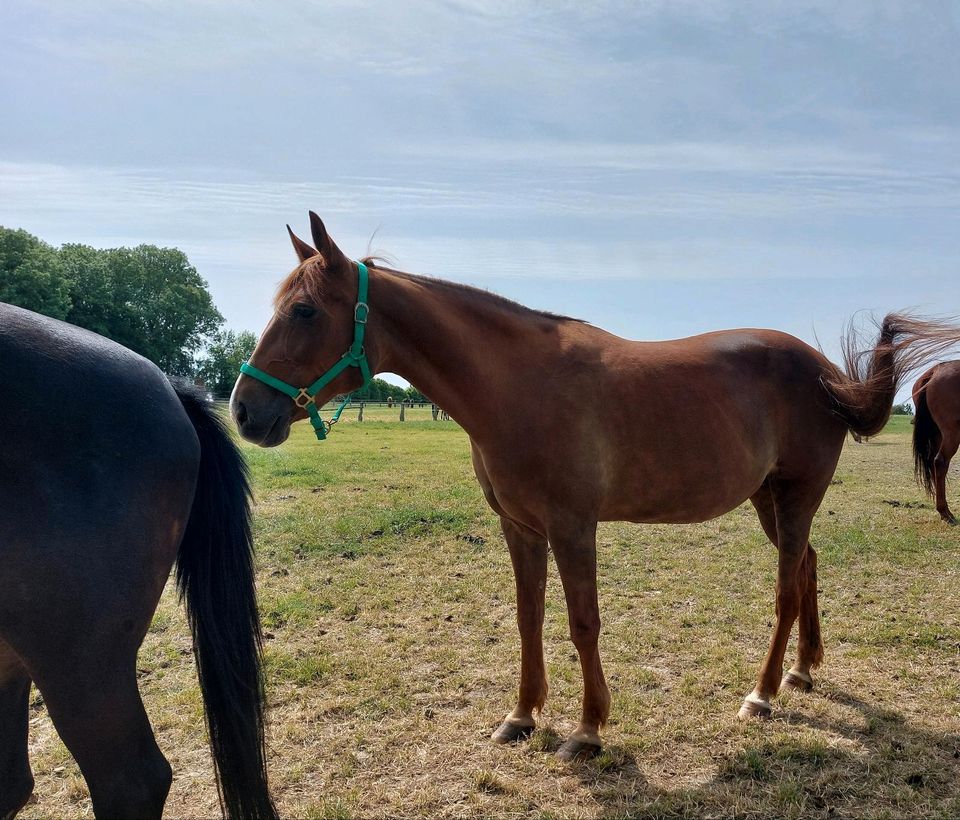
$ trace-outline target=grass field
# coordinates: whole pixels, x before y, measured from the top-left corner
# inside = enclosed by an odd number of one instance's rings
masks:
[[[405,424],[382,421],[389,411],[369,409],[362,425],[351,410],[326,443],[318,444],[305,424],[278,450],[246,449],[255,475],[260,601],[267,637],[266,660],[271,707],[270,766],[276,798],[283,815],[303,817],[442,816],[446,817],[889,816],[956,817],[960,807],[960,532],[946,528],[913,482],[908,419],[896,418],[882,435],[864,445],[849,443],[815,524],[826,657],[814,693],[780,698],[771,721],[742,724],[734,716],[750,687],[772,631],[775,556],[748,505],[706,524],[682,526],[601,525],[599,536],[603,658],[614,701],[603,754],[592,761],[565,766],[551,754],[579,716],[580,674],[567,630],[559,579],[550,567],[545,643],[551,691],[540,729],[526,745],[498,748],[486,738],[514,703],[519,654],[510,557],[472,475],[467,438],[455,424],[429,421],[429,408],[411,411]],[[141,688],[162,748],[175,770],[167,817],[215,815],[217,807],[186,623],[168,587],[139,659]],[[29,818],[90,814],[85,785],[36,699],[30,720],[37,800],[22,815]]]

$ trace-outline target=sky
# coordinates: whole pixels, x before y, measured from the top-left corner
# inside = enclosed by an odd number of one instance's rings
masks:
[[[960,3],[870,0],[693,0],[551,3],[511,0],[331,2],[3,0],[0,17],[0,225],[24,228],[52,243],[79,242],[101,247],[149,243],[181,247],[202,274],[230,328],[260,330],[268,319],[273,290],[295,262],[283,225],[309,238],[307,210],[316,210],[348,256],[383,251],[401,269],[472,283],[538,308],[581,317],[625,337],[662,340],[731,326],[773,327],[793,333],[833,354],[845,320],[907,307],[934,314],[960,314]]]

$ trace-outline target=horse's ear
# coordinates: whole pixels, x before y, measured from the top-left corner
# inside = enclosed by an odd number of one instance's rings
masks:
[[[295,235],[288,223],[287,229],[296,253],[300,262],[303,262],[312,257],[317,255],[318,251]]]
[[[342,263],[349,263],[347,259],[330,237],[320,217],[314,212],[310,210],[309,214],[312,236],[315,245],[325,261],[328,269]]]

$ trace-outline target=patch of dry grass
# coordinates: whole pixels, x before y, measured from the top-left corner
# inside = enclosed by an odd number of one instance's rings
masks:
[[[488,741],[489,733],[513,704],[519,654],[510,563],[496,524],[473,479],[466,436],[453,424],[426,421],[343,423],[326,443],[317,444],[305,424],[277,451],[248,450],[256,478],[261,607],[268,636],[266,664],[271,705],[270,764],[277,801],[284,815],[313,818],[411,816],[659,817],[678,816],[956,816],[960,811],[960,537],[943,526],[912,480],[908,424],[897,418],[884,434],[865,445],[849,444],[813,530],[818,549],[826,656],[814,694],[783,697],[769,722],[741,724],[734,717],[770,638],[775,559],[748,504],[707,524],[683,526],[602,525],[599,533],[603,656],[614,699],[605,752],[593,761],[565,766],[551,755],[579,714],[580,680],[555,571],[549,581],[545,641],[551,692],[539,731],[525,745],[499,748]],[[214,815],[217,808],[186,624],[168,588],[140,656],[141,689],[160,741],[176,772],[166,816]],[[39,799],[22,816],[30,818],[90,813],[84,785],[38,701],[31,715],[31,749]]]

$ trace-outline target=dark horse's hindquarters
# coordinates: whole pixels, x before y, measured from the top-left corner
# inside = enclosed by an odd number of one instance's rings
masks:
[[[27,758],[28,697],[31,680],[39,687],[60,736],[76,759],[89,786],[97,816],[160,816],[170,783],[171,769],[157,746],[137,688],[136,655],[179,550],[178,578],[187,600],[224,802],[230,814],[272,815],[263,766],[259,633],[254,600],[246,481],[242,460],[204,399],[174,387],[158,369],[143,358],[97,335],[0,303],[0,416],[3,426],[0,447],[0,818],[14,814],[29,797],[33,782]]]

